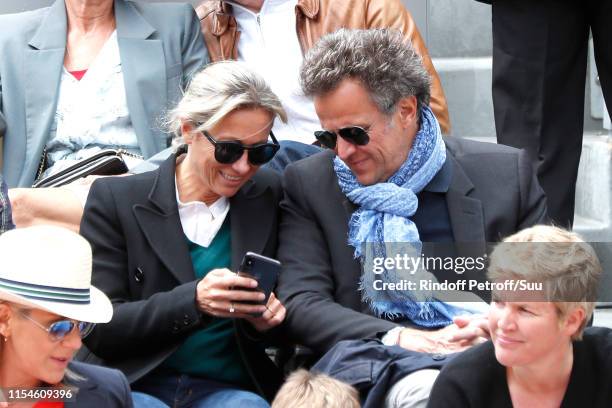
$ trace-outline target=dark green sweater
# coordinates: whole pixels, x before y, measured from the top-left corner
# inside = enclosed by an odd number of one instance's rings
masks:
[[[163,367],[179,373],[237,385],[248,388],[252,384],[239,352],[236,340],[234,326],[231,319],[221,318],[214,318],[207,327],[192,334],[185,341],[162,365]],[[188,241],[188,244],[196,278],[201,279],[210,271],[217,268],[229,268],[231,264],[231,239],[229,217],[228,217],[208,248]]]

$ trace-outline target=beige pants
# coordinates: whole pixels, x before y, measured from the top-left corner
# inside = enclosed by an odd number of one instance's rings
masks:
[[[439,373],[439,370],[433,369],[425,369],[411,373],[392,386],[385,399],[385,408],[425,408],[427,404],[432,387]]]

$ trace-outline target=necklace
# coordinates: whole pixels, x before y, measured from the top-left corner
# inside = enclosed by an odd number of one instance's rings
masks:
[[[64,61],[65,67],[70,71],[88,69],[91,64],[105,44],[116,27],[114,18],[110,24],[106,24],[101,28],[95,27],[83,34],[76,36],[67,35],[66,54]],[[71,40],[71,38],[78,38],[78,40]]]

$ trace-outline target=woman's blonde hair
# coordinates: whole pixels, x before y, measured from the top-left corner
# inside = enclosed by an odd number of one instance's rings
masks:
[[[586,315],[580,327],[572,337],[572,341],[581,339],[584,328],[592,316],[597,293],[598,284],[602,268],[594,249],[577,234],[557,227],[538,225],[521,231],[504,239],[502,243],[497,245],[490,257],[488,276],[491,281],[500,282],[507,280],[524,280],[528,282],[542,283],[543,299],[552,302],[558,310],[559,319],[565,318],[569,313],[577,308],[582,308]]]
[[[244,109],[261,108],[271,113],[274,117],[278,116],[283,122],[287,122],[287,115],[280,101],[263,78],[242,62],[232,61],[223,61],[208,65],[193,77],[183,97],[176,107],[170,111],[167,120],[167,129],[179,139],[181,135],[181,126],[183,122],[190,122],[197,131],[209,130],[230,113],[238,109]]]

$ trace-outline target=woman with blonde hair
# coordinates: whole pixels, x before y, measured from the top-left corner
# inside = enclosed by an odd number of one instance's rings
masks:
[[[509,237],[495,248],[490,258],[489,277],[492,282],[500,285],[500,290],[494,291],[489,316],[490,340],[459,355],[441,371],[431,393],[428,407],[502,407],[609,407],[612,400],[612,330],[605,328],[592,328],[585,330],[585,326],[592,315],[602,269],[594,249],[574,233],[550,226],[534,226]],[[511,290],[515,283],[525,290]]]
[[[266,301],[264,294],[254,290],[258,281],[236,274],[247,250],[273,258],[277,246],[278,205],[281,195],[280,175],[272,171],[258,168],[272,159],[280,146],[271,131],[275,116],[285,120],[286,115],[279,100],[260,76],[239,62],[222,62],[208,66],[194,77],[183,98],[169,118],[169,127],[185,143],[155,171],[132,176],[100,179],[93,184],[84,213],[80,231],[92,244],[94,256],[93,280],[113,301],[115,316],[110,324],[96,329],[87,340],[87,346],[107,364],[124,371],[136,391],[152,395],[171,405],[178,403],[185,406],[268,406],[282,380],[282,375],[265,353],[265,332],[279,325],[285,317],[285,308],[272,293]]]
[[[73,232],[58,227],[39,226],[8,231],[0,237],[0,390],[4,393],[0,400],[12,407],[62,407],[66,406],[91,407],[132,407],[132,401],[129,386],[125,378],[119,371],[72,361],[73,355],[81,346],[81,339],[89,333],[96,323],[105,323],[111,320],[112,307],[108,298],[99,290],[90,284],[92,259],[91,248],[85,239]]]

